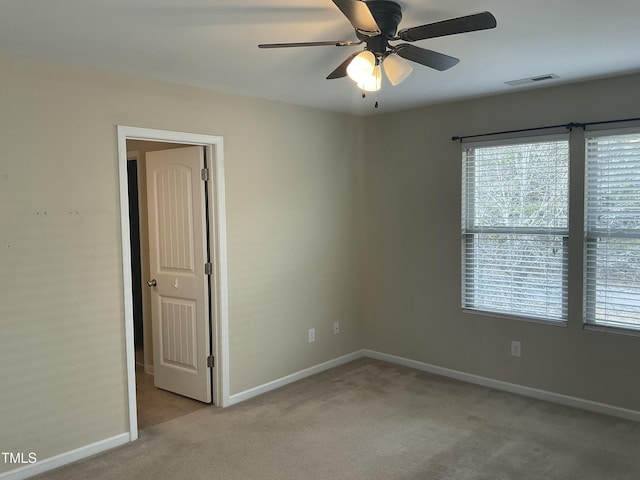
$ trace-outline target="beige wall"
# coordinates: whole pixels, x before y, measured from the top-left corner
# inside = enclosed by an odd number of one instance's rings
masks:
[[[116,124],[224,136],[227,208],[230,328],[230,385],[233,394],[364,347],[475,374],[640,410],[640,338],[582,330],[580,319],[580,257],[572,254],[570,326],[563,328],[461,313],[460,305],[460,147],[450,136],[557,123],[638,116],[640,101],[636,93],[640,75],[449,104],[399,113],[362,118],[90,71],[0,56],[0,298],[1,312],[0,445],[3,451],[36,451],[40,460],[128,431],[127,421]],[[524,354],[519,361],[509,356],[509,341],[521,340]],[[318,341],[307,344],[307,329],[315,326]],[[330,325],[340,320],[342,333],[334,337]],[[574,235],[570,248],[579,253],[580,239]],[[573,233],[580,230],[579,219],[571,218]],[[581,164],[573,163],[574,173],[580,174]]]
[[[460,240],[461,146],[450,137],[573,122],[585,122],[640,117],[640,97],[637,93],[640,77],[636,75],[460,102],[368,118],[366,122],[366,154],[365,187],[367,255],[365,309],[365,345],[371,349],[470,373],[636,410],[640,408],[640,337],[583,330],[581,317],[582,247],[581,210],[574,210],[571,217],[570,266],[570,319],[566,328],[464,313],[460,306],[461,287]],[[573,134],[571,204],[580,205],[583,169],[581,131]],[[522,357],[518,359],[510,355],[510,340],[522,341]]]
[[[83,70],[0,56],[0,241],[1,369],[0,442],[1,451],[36,452],[40,460],[128,431],[125,365],[116,124],[224,136],[227,207],[230,352],[230,386],[232,394],[362,348],[357,275],[359,220],[359,141],[362,121],[351,116]],[[315,326],[317,342],[307,343],[307,330]],[[332,322],[341,321],[341,334],[332,335]],[[0,463],[0,472],[12,467]]]

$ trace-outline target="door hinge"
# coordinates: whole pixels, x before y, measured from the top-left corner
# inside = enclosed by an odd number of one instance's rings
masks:
[[[205,275],[211,275],[212,273],[212,263],[210,262],[208,262],[204,264],[204,271]]]
[[[207,367],[212,368],[215,366],[214,356],[212,355],[211,355],[207,357]]]
[[[207,181],[210,179],[209,175],[209,171],[207,168],[203,168],[202,170],[201,168],[201,178],[203,181]]]

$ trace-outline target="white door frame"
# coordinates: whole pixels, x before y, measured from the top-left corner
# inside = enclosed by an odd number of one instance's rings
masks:
[[[122,247],[125,332],[126,376],[128,396],[130,441],[137,440],[138,434],[135,370],[135,357],[131,271],[130,231],[129,224],[129,204],[127,180],[127,140],[142,140],[204,146],[210,163],[211,179],[207,184],[207,193],[209,200],[208,222],[210,226],[209,247],[214,267],[212,274],[210,301],[211,305],[212,323],[211,327],[215,340],[212,346],[212,353],[215,357],[215,366],[213,370],[213,380],[215,392],[214,404],[223,407],[229,405],[229,361],[227,257],[223,137],[117,125],[121,233]]]

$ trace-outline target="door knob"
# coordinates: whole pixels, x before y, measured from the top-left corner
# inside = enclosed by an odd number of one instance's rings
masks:
[[[153,287],[157,286],[157,282],[156,279],[152,279],[151,281],[147,281],[147,286],[152,287]]]

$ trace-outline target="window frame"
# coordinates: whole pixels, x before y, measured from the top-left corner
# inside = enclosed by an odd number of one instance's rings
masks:
[[[538,135],[521,135],[485,141],[462,142],[461,243],[461,304],[463,312],[558,326],[567,326],[569,311],[568,293],[569,289],[569,230],[570,220],[571,150],[570,133],[565,133]],[[473,209],[475,193],[472,189],[477,183],[470,179],[470,175],[475,175],[475,171],[469,172],[476,167],[475,161],[470,165],[468,158],[468,150],[513,145],[522,145],[546,142],[565,142],[567,147],[566,166],[566,222],[563,227],[527,227],[510,225],[506,226],[475,226],[473,215],[469,212]],[[551,238],[555,236],[562,237],[561,279],[560,307],[562,311],[558,317],[546,318],[539,314],[526,315],[521,311],[492,310],[482,306],[474,307],[469,299],[477,289],[474,285],[469,289],[469,269],[471,265],[467,258],[470,247],[481,233],[490,233],[527,236],[542,235]]]
[[[594,256],[590,253],[592,249],[591,245],[598,242],[598,238],[617,239],[632,238],[640,240],[640,232],[630,235],[627,230],[622,233],[618,232],[612,233],[608,231],[598,229],[590,230],[590,209],[592,205],[590,201],[590,174],[591,166],[589,152],[589,143],[591,139],[630,135],[636,135],[640,137],[640,126],[612,128],[592,128],[585,130],[583,139],[584,145],[584,200],[583,210],[584,214],[583,229],[583,264],[582,279],[583,283],[582,310],[582,322],[585,329],[618,333],[622,333],[640,336],[640,323],[636,325],[608,320],[599,320],[595,314],[597,299],[595,280],[591,277],[592,269],[589,263]],[[640,193],[640,180],[637,187]],[[640,289],[637,294],[640,299]],[[594,317],[589,316],[593,311]],[[640,168],[637,169],[640,175]],[[590,307],[591,303],[595,307]]]

